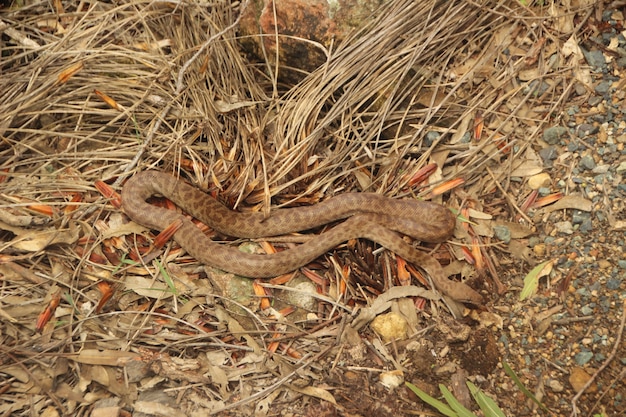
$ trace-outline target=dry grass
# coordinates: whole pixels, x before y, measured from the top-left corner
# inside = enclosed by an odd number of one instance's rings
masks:
[[[94,400],[111,395],[133,404],[139,387],[129,374],[116,374],[124,352],[140,353],[142,364],[171,365],[173,355],[212,378],[153,368],[156,373],[196,388],[189,400],[208,412],[236,406],[245,414],[244,403],[270,398],[298,378],[296,371],[317,370],[316,361],[336,343],[336,333],[307,340],[305,334],[313,328],[336,325],[336,309],[312,325],[282,329],[299,337],[280,339],[301,356],[289,356],[287,349],[267,362],[264,355],[277,324],[252,312],[259,324],[259,332],[240,337],[226,313],[214,305],[191,307],[191,301],[205,301],[202,284],[184,296],[157,300],[122,290],[126,274],[147,274],[116,262],[127,248],[122,236],[107,235],[107,229],[120,222],[119,211],[97,192],[93,182],[103,179],[116,187],[135,170],[153,168],[182,173],[205,189],[217,189],[223,199],[242,206],[261,203],[259,208],[268,210],[272,202],[315,201],[323,195],[350,190],[375,191],[395,196],[429,191],[409,183],[414,173],[432,160],[443,168],[434,182],[463,178],[467,188],[451,197],[455,206],[499,185],[508,190],[508,176],[572,87],[565,65],[558,72],[543,64],[534,78],[546,82],[547,88],[539,92],[517,77],[533,57],[545,62],[542,50],[533,56],[532,48],[543,36],[545,19],[510,2],[417,2],[400,0],[389,3],[374,19],[335,50],[327,51],[328,62],[295,86],[282,86],[270,65],[252,64],[239,51],[234,25],[240,4],[133,1],[76,3],[80,9],[52,10],[48,2],[35,2],[1,15],[0,26],[7,25],[0,46],[0,160],[3,173],[1,209],[11,215],[3,229],[0,339],[4,356],[0,371],[6,378],[0,388],[9,390],[0,414],[12,407],[18,416],[30,407],[38,414],[53,404],[65,415],[85,415]],[[55,320],[36,332],[37,317],[55,297],[61,297]],[[101,282],[109,282],[120,291],[111,305],[96,314],[94,309],[102,297]],[[57,231],[66,241],[49,245],[54,236],[40,234],[48,230]],[[480,113],[485,130],[479,138],[472,137]],[[32,210],[34,203],[51,210],[49,218]],[[100,360],[77,353],[99,348]],[[35,237],[24,234],[43,218],[48,225],[34,227]],[[15,242],[33,239],[36,243],[25,250]],[[430,131],[442,133],[432,144],[426,138]],[[248,365],[237,363],[247,357]]]

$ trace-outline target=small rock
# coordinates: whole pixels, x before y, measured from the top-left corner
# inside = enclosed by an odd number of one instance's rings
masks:
[[[534,246],[533,249],[534,252],[537,257],[542,257],[545,255],[546,251],[546,245],[541,243]]]
[[[557,232],[565,234],[571,234],[574,232],[572,223],[568,221],[561,221],[563,222],[558,222],[554,224],[555,228],[556,228]]]
[[[593,230],[592,222],[590,218],[588,218],[584,220],[583,221],[579,227],[579,231],[583,233],[587,233]]]
[[[593,353],[585,350],[585,351],[580,352],[575,355],[574,358],[576,362],[579,366],[582,366],[589,362],[593,356]]]
[[[531,189],[535,190],[549,185],[551,181],[550,175],[547,173],[540,173],[530,177],[528,180],[528,184]]]
[[[574,367],[570,374],[569,381],[573,388],[575,392],[579,392],[592,377],[583,369],[578,367]],[[597,388],[595,384],[591,384],[589,388],[584,392],[591,393],[596,392]]]
[[[588,123],[584,123],[577,126],[576,131],[579,137],[584,137],[598,132],[598,128]]]
[[[558,393],[563,391],[564,389],[564,387],[559,381],[555,380],[550,380],[548,383],[548,385],[552,391]]]
[[[404,383],[404,373],[400,370],[391,370],[393,371],[384,372],[380,374],[379,378],[379,382],[388,389],[392,390]]]
[[[588,101],[589,106],[592,107],[596,106],[601,102],[603,101],[603,98],[600,96],[591,96]]]
[[[610,167],[610,165],[606,164],[601,164],[603,165],[598,165],[594,168],[592,170],[593,173],[598,174],[603,174],[607,173]]]
[[[579,167],[583,168],[582,169],[591,171],[592,170],[596,167],[596,163],[591,155],[586,155],[581,158],[581,159],[579,163]]]
[[[606,285],[607,289],[611,290],[615,290],[619,289],[622,283],[622,280],[617,278],[610,278],[609,280],[608,278]]]
[[[593,308],[588,305],[584,305],[586,306],[581,307],[581,312],[584,316],[588,316],[592,314],[593,312]]]
[[[555,160],[558,156],[558,152],[555,146],[548,146],[548,147],[542,148],[539,152],[539,154],[543,161],[544,165],[548,166],[552,166],[551,161]]]
[[[600,70],[606,65],[606,61],[603,52],[598,50],[588,51],[584,49],[582,51],[585,58],[590,66],[594,67],[595,70]]]
[[[561,138],[564,138],[568,136],[568,129],[564,127],[560,126],[555,126],[549,128],[545,130],[543,134],[543,138],[548,144],[553,145],[557,144]]]
[[[496,237],[505,243],[509,243],[511,239],[511,233],[508,227],[504,226],[494,226],[493,229]]]
[[[598,94],[605,94],[608,92],[611,85],[611,82],[609,81],[601,81],[594,89],[594,91]]]
[[[582,224],[585,220],[590,218],[590,213],[579,210],[573,210],[572,217],[572,223],[575,224]]]
[[[408,324],[405,318],[396,313],[390,312],[392,313],[383,314],[376,317],[370,324],[370,328],[379,335],[384,342],[387,343],[393,340],[402,340],[407,338]]]
[[[424,143],[426,147],[430,147],[441,135],[439,132],[431,131],[430,131],[426,134],[425,139],[425,143]]]

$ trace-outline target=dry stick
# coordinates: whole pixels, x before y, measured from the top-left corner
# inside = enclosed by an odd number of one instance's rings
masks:
[[[569,417],[574,417],[578,415],[576,405],[577,402],[584,392],[594,381],[597,377],[610,363],[615,357],[622,337],[624,328],[626,321],[626,298],[623,302],[622,316],[620,326],[616,340],[612,351],[610,355],[597,371],[593,375],[587,382],[578,392],[573,398],[571,403],[572,407],[572,412]]]
[[[509,203],[529,224],[533,224],[533,221],[518,207],[516,203],[510,195],[504,190],[502,186],[496,178],[494,174],[489,167],[485,166],[485,168],[489,174],[492,178],[497,188],[501,191],[503,195]]]
[[[200,55],[217,39],[236,26],[239,22],[248,5],[249,0],[245,0],[241,5],[239,15],[234,22],[219,32],[209,38],[189,60],[185,62],[181,68],[177,79],[176,86],[173,96],[176,97],[181,93],[184,87],[183,78],[190,65],[197,60]],[[173,99],[163,109],[136,155],[133,158],[123,169],[123,173],[127,173],[137,165],[141,157],[151,142],[166,116],[174,104]],[[115,181],[114,185],[118,185],[123,180],[121,176]]]

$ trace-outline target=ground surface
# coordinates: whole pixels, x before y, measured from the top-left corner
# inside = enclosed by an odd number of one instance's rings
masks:
[[[371,416],[432,415],[436,412],[418,399],[402,382],[409,381],[437,398],[442,383],[467,407],[479,413],[464,384],[468,379],[495,400],[508,416],[571,415],[574,396],[598,369],[592,385],[576,402],[580,415],[626,416],[626,342],[622,333],[626,311],[626,181],[626,40],[624,36],[624,6],[618,3],[576,8],[570,15],[581,54],[575,66],[549,72],[537,91],[520,89],[530,104],[499,153],[472,160],[473,142],[414,143],[440,165],[447,185],[459,174],[467,181],[432,198],[460,212],[454,236],[444,245],[424,245],[455,279],[465,279],[485,296],[486,304],[451,313],[455,307],[405,294],[389,304],[409,322],[411,337],[384,343],[369,322],[355,329],[359,309],[383,298],[405,273],[411,285],[424,287],[417,274],[406,272],[391,254],[366,241],[349,242],[312,264],[288,284],[306,294],[303,301],[278,290],[283,282],[264,288],[196,263],[174,244],[143,257],[144,265],[129,260],[136,247],[149,246],[156,234],[129,222],[114,201],[122,179],[129,175],[123,168],[139,154],[140,168],[176,169],[233,207],[246,189],[244,209],[264,201],[263,176],[255,177],[239,153],[254,142],[229,143],[229,114],[251,107],[251,101],[238,102],[236,97],[255,97],[251,81],[239,92],[217,91],[192,77],[185,83],[201,86],[202,96],[232,98],[233,103],[220,102],[220,113],[191,94],[182,96],[195,105],[175,107],[172,118],[164,117],[162,97],[175,102],[174,83],[167,84],[176,46],[164,42],[165,57],[144,52],[152,46],[138,22],[175,19],[160,36],[173,39],[183,18],[205,18],[205,10],[186,13],[141,5],[143,19],[126,2],[81,28],[82,35],[70,45],[76,21],[91,22],[88,7],[38,21],[48,6],[36,3],[5,17],[18,32],[3,32],[3,72],[22,64],[28,70],[3,83],[2,120],[2,253],[0,257],[0,394],[2,415],[166,415]],[[527,71],[544,74],[568,39],[519,36],[524,27],[533,35],[535,19],[526,17],[515,41],[497,59],[515,55],[528,58]],[[372,167],[359,163],[341,183],[310,180],[313,174],[301,174],[307,193],[297,204],[313,204],[327,193],[368,186],[368,174],[388,175],[386,162]],[[509,95],[495,111],[485,105],[485,129],[495,133],[496,119],[527,103],[502,86]],[[254,109],[233,122],[248,141],[275,128],[256,129],[264,118]],[[175,132],[145,150],[138,140],[157,119],[167,120],[160,132]],[[285,203],[305,192],[269,180],[275,203]],[[549,411],[538,409],[504,371],[505,362]],[[320,150],[298,163],[312,172],[331,157]],[[385,182],[391,190],[415,162],[409,150],[406,162]],[[237,73],[233,51],[227,49],[218,61],[228,68],[221,73]],[[462,102],[469,109],[486,89],[482,79]],[[470,110],[471,132],[480,140],[481,113]],[[49,47],[44,53],[31,53],[30,37]],[[128,80],[117,75],[117,66],[136,61],[146,67],[123,67]],[[195,51],[201,41],[190,35],[184,51]],[[133,87],[144,84],[157,87],[154,96]],[[213,24],[213,15],[200,35],[227,24]],[[197,112],[205,111],[214,119],[198,122]],[[362,149],[358,145],[342,157],[347,161]],[[116,108],[102,90],[126,105]],[[511,76],[516,92],[525,78]],[[65,53],[71,58],[60,63],[52,59]],[[339,155],[340,146],[331,140],[329,148]],[[258,299],[272,296],[270,305],[260,305]],[[523,136],[533,128],[540,129],[538,136]],[[560,34],[553,26],[539,34]],[[215,134],[208,126],[228,126]],[[269,154],[256,166],[272,163]]]

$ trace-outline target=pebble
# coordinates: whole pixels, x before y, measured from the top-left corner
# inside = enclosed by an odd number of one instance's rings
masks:
[[[529,177],[528,181],[528,185],[531,189],[536,190],[542,187],[550,185],[551,181],[550,175],[547,173],[540,173]]]
[[[505,243],[509,243],[511,239],[511,232],[509,228],[505,226],[497,225],[499,226],[493,226],[493,230],[496,237]]]
[[[597,71],[602,69],[602,67],[606,66],[606,60],[602,51],[597,50],[589,51],[582,49],[583,54],[589,65]],[[596,87],[596,92],[598,87],[602,82]],[[607,89],[604,93],[608,91],[608,87]]]
[[[543,134],[543,138],[548,144],[553,145],[557,144],[561,138],[565,138],[568,137],[568,129],[564,127],[560,126],[555,126],[546,129]]]
[[[594,91],[598,94],[605,94],[608,92],[611,85],[611,82],[609,81],[601,81],[594,89]]]
[[[589,219],[591,214],[590,213],[579,210],[573,210],[572,217],[572,223],[575,224],[582,224],[585,220]]]
[[[408,324],[405,318],[394,312],[383,314],[378,316],[371,322],[370,327],[373,331],[377,333],[385,343],[395,340],[402,340],[406,338],[408,329]]]
[[[591,171],[592,170],[596,167],[596,163],[591,155],[586,155],[581,158],[579,165],[582,169]]]
[[[592,358],[593,357],[593,353],[588,351],[583,351],[579,353],[577,353],[574,357],[574,358],[576,362],[579,366],[582,366],[589,362]]]
[[[565,234],[571,234],[574,232],[572,223],[568,221],[563,221],[559,222],[556,222],[554,225],[557,231],[557,232]]]
[[[557,380],[553,380],[551,379],[548,383],[548,385],[552,391],[558,393],[563,391],[564,390],[564,386]]]
[[[558,152],[555,146],[549,146],[544,148],[543,148],[539,151],[539,155],[542,159],[544,166],[549,167],[553,166],[552,165],[552,161],[556,159],[558,156]]]
[[[534,254],[538,257],[542,257],[545,255],[546,251],[546,245],[541,243],[533,246],[533,250]]]

